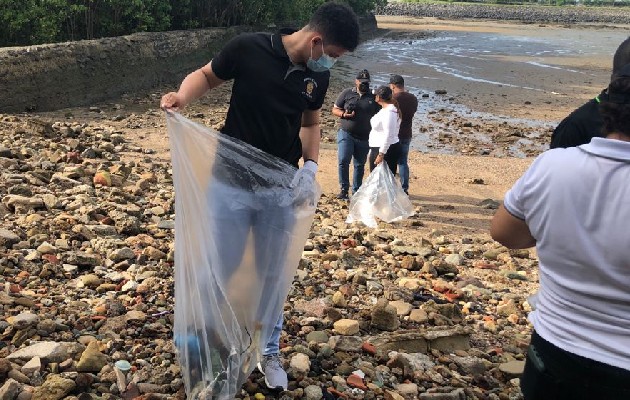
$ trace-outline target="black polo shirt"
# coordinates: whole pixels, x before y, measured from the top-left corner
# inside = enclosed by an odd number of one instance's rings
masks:
[[[237,138],[266,152],[281,158],[296,166],[302,154],[302,146],[299,135],[303,110],[317,110],[321,108],[329,83],[330,72],[317,73],[307,69],[304,65],[295,65],[290,61],[281,39],[281,35],[296,32],[292,30],[282,30],[276,34],[264,33],[247,33],[239,35],[230,40],[211,62],[212,70],[217,77],[223,80],[234,80],[230,104],[222,133]]]
[[[600,95],[575,110],[564,119],[560,123],[555,129],[551,138],[550,148],[562,148],[575,147],[584,144],[589,143],[593,137],[601,137],[602,133],[603,121],[599,112],[599,102],[608,97],[605,89]]]
[[[355,116],[351,118],[341,118],[341,129],[349,133],[354,137],[361,140],[368,140],[371,129],[370,120],[380,109],[380,105],[375,101],[375,97],[372,93],[360,94],[355,87],[343,90],[338,97],[334,106],[349,112],[354,110]]]

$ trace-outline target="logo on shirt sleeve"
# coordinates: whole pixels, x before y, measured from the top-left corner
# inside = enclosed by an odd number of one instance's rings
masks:
[[[317,87],[317,83],[314,79],[310,77],[306,77],[305,79],[304,77],[305,88],[303,92],[302,93],[309,101],[313,101],[314,96],[314,92],[315,92]]]

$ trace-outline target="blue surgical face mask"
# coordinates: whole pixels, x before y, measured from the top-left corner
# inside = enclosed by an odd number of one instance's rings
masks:
[[[324,72],[330,69],[336,63],[336,59],[324,53],[323,40],[322,43],[322,56],[315,60],[312,57],[312,53],[313,49],[311,47],[311,56],[307,62],[307,68],[314,72]]]

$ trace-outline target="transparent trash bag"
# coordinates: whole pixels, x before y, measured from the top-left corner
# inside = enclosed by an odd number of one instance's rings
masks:
[[[407,195],[399,184],[395,179],[391,171],[385,162],[381,162],[370,174],[356,193],[352,197],[350,203],[348,216],[346,222],[351,223],[355,221],[361,221],[367,226],[375,228],[377,224],[375,216],[386,222],[394,222],[412,216],[414,212],[413,206]]]
[[[257,364],[279,318],[309,232],[321,190],[313,179],[308,187],[299,187],[292,183],[298,169],[284,161],[244,143],[193,122],[176,113],[167,112],[167,125],[170,139],[175,193],[175,313],[174,338],[188,399],[230,399],[240,392],[240,388]],[[309,202],[304,200],[304,192],[312,196]]]

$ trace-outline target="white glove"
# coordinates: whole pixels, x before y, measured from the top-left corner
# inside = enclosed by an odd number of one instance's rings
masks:
[[[294,204],[299,205],[306,204],[311,207],[315,206],[316,200],[316,192],[315,175],[319,166],[313,161],[309,160],[304,163],[302,168],[298,169],[291,183],[291,187],[293,191]]]

